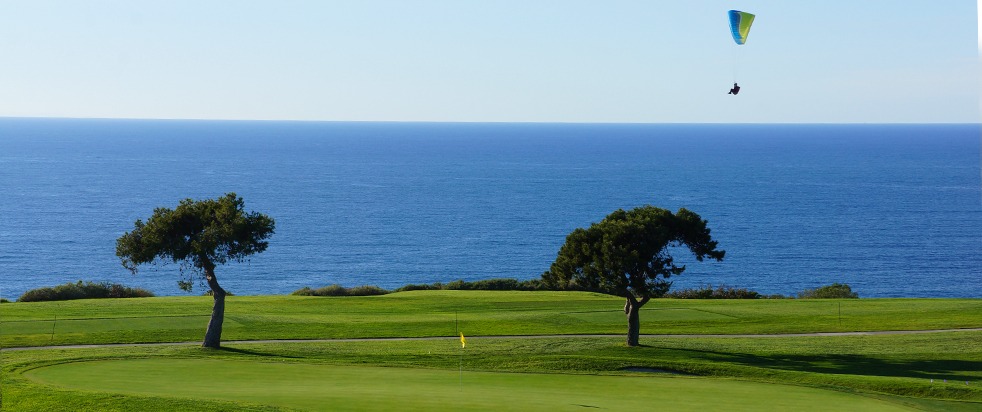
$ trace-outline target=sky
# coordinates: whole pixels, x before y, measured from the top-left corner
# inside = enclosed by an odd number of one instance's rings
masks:
[[[981,0],[828,0],[824,1],[754,0],[495,0],[219,1],[0,0],[0,117],[40,117],[372,121],[710,123],[979,123],[980,117],[982,33],[979,29]],[[729,33],[727,12],[731,8],[757,14],[746,45],[737,46]],[[743,87],[738,97],[726,94],[735,80]]]

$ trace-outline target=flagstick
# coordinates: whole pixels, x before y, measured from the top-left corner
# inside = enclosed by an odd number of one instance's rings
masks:
[[[461,348],[459,354],[459,390],[462,391],[462,363],[463,355],[466,344],[465,338],[463,333],[461,331],[460,338]]]
[[[463,392],[462,391],[462,385],[463,377],[462,379],[463,370],[462,365],[463,355],[466,344],[465,336],[459,329],[459,320],[458,313],[459,312],[455,311],[455,332],[459,335],[460,339],[461,348],[459,354],[458,360],[459,372],[459,391]]]
[[[464,345],[460,345],[460,355],[457,359],[457,368],[460,373],[460,385],[458,389],[460,391],[464,391]],[[453,321],[454,335],[460,335],[460,328],[458,325],[458,320],[457,311],[454,311],[453,316]]]
[[[460,334],[461,338],[461,348],[459,351],[459,390],[462,391],[462,360],[464,348],[465,347],[463,334],[462,333]]]

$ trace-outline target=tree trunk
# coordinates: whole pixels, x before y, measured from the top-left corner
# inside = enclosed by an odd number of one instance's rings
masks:
[[[224,316],[226,291],[219,285],[214,273],[214,267],[204,269],[206,272],[206,279],[213,295],[214,303],[211,317],[202,346],[208,348],[220,348],[222,328]]]
[[[650,299],[646,297],[639,301],[630,295],[627,298],[624,309],[628,319],[628,323],[627,346],[632,347],[639,346],[640,326],[639,312],[641,307]]]

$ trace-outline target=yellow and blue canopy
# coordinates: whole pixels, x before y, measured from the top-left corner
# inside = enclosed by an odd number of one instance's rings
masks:
[[[729,10],[728,14],[729,14],[730,25],[733,38],[738,45],[742,45],[746,42],[750,29],[756,15],[736,10]]]

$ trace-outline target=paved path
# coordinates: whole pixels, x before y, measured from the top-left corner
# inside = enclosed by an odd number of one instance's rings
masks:
[[[957,332],[982,331],[982,328],[891,331],[835,332],[776,334],[652,334],[641,335],[640,338],[663,339],[732,338],[767,338],[812,337],[862,336],[919,334]],[[222,341],[223,346],[242,344],[299,343],[365,342],[400,341],[414,341],[460,339],[456,336],[446,336],[442,337],[386,338],[315,339],[252,340],[230,341]],[[200,341],[184,342],[113,344],[71,345],[55,346],[20,347],[0,348],[1,352],[35,350],[72,349],[124,347],[172,346],[183,345],[200,345]],[[506,335],[484,336],[468,336],[467,339],[544,339],[567,338],[625,338],[625,334],[573,334],[571,335]]]

